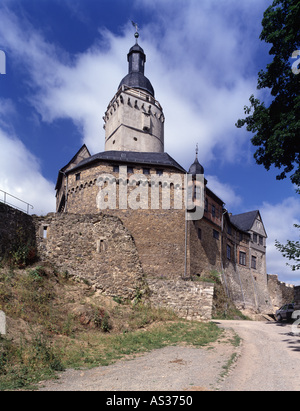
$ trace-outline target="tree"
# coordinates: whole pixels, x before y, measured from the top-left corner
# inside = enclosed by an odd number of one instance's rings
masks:
[[[300,56],[300,0],[274,0],[272,5],[266,9],[262,22],[263,29],[259,38],[272,45],[269,52],[273,59],[271,63],[267,65],[266,70],[261,70],[258,75],[258,89],[270,89],[270,102],[268,106],[263,102],[251,95],[250,100],[251,105],[243,107],[247,118],[238,120],[236,127],[246,126],[248,131],[255,133],[251,140],[253,145],[258,148],[254,154],[257,164],[262,164],[268,171],[272,165],[282,172],[275,177],[279,180],[286,178],[288,173],[294,172],[290,176],[291,182],[298,187],[296,191],[300,194],[300,72],[299,67],[300,59],[293,63],[291,59]],[[276,246],[284,256],[291,260],[295,260],[295,264],[291,266],[293,270],[300,269],[300,241],[293,242],[289,241],[285,246],[276,241]],[[300,228],[299,224],[294,227]]]
[[[284,245],[280,244],[276,239],[276,247],[282,252],[283,256],[289,259],[289,260],[293,260],[296,262],[293,264],[287,264],[291,266],[293,271],[298,270],[300,269],[300,242],[298,241],[294,242],[289,240],[288,241],[286,245]],[[297,228],[300,228],[300,225],[295,224],[294,226]]]
[[[254,155],[257,163],[262,164],[268,171],[272,164],[283,171],[275,178],[280,179],[286,178],[287,174],[294,171],[290,178],[293,184],[300,185],[300,74],[295,74],[296,70],[292,70],[291,58],[294,52],[300,49],[300,0],[275,0],[271,6],[265,11],[262,23],[263,29],[259,38],[272,45],[269,54],[273,56],[273,61],[267,65],[266,70],[261,70],[258,75],[258,89],[270,89],[271,101],[268,107],[253,95],[249,98],[252,105],[244,107],[246,118],[238,120],[237,127],[247,126],[247,130],[255,134],[251,141],[254,146],[259,147]]]

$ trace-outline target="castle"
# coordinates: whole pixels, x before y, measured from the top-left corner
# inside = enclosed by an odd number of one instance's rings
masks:
[[[92,155],[84,144],[70,161],[59,171],[56,186],[56,217],[65,215],[82,216],[103,213],[107,216],[119,218],[132,237],[140,264],[140,268],[149,284],[161,279],[171,281],[204,278],[211,271],[219,272],[227,294],[239,308],[250,308],[262,312],[270,312],[271,303],[268,291],[266,267],[266,233],[260,212],[256,210],[233,216],[226,210],[224,202],[210,189],[204,175],[204,169],[196,157],[188,172],[164,150],[164,129],[165,119],[161,105],[155,98],[154,88],[144,73],[146,56],[136,39],[136,44],[130,49],[128,55],[128,73],[121,81],[113,98],[109,103],[103,119],[105,132],[105,151]],[[109,235],[100,229],[99,237],[93,240],[95,250],[103,261],[109,249]],[[54,234],[51,220],[40,222],[47,234],[40,236],[50,239]],[[200,210],[200,218],[194,217],[195,209]],[[116,262],[113,258],[110,266],[115,268]],[[190,196],[186,201],[185,195]]]

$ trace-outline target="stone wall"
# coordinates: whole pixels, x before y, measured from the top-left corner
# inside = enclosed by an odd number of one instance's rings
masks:
[[[262,275],[254,275],[252,270],[248,267],[245,267],[235,263],[226,261],[226,269],[223,273],[227,293],[230,298],[239,309],[248,309],[267,314],[272,313],[273,311],[272,301],[270,297],[266,276]]]
[[[278,275],[273,275],[267,274],[268,280],[268,287],[270,295],[271,300],[275,311],[279,308],[285,304],[290,303],[294,301],[294,286],[289,284],[287,284],[278,280]]]
[[[80,278],[86,280],[107,295],[133,299],[139,291],[146,292],[147,286],[134,241],[130,233],[118,218],[100,213],[95,215],[77,215],[65,213],[61,214],[50,214],[45,217],[35,218],[36,228],[38,239],[38,246],[39,256],[43,259],[53,262],[58,269]]]
[[[176,281],[157,278],[148,278],[147,280],[150,290],[150,300],[153,305],[159,307],[163,306],[171,309],[175,312],[179,314],[180,317],[192,320],[211,320],[214,289],[214,285],[210,283],[187,281],[180,279]]]
[[[115,212],[109,211],[110,213],[118,215],[124,224],[130,231],[134,238],[143,269],[146,275],[159,276],[176,279],[184,275],[185,265],[185,227],[184,210],[120,210]]]
[[[295,306],[295,310],[300,310],[300,286],[295,286],[294,289],[294,298]]]
[[[180,235],[180,260],[176,256],[176,239],[170,242],[169,253],[161,255],[162,260],[155,254],[166,237],[170,236],[167,230],[155,232],[160,229],[149,219],[149,228],[155,231],[152,240],[144,235],[144,229],[140,233],[140,250],[145,266],[157,273],[157,277],[145,275],[134,240],[130,232],[118,217],[103,213],[83,215],[63,213],[61,214],[50,214],[45,217],[35,217],[38,249],[40,257],[53,263],[61,271],[66,271],[70,274],[88,281],[107,295],[133,299],[140,291],[150,297],[151,305],[166,307],[172,309],[184,318],[206,320],[211,318],[213,292],[213,284],[187,281],[181,279],[178,271],[183,274],[184,266],[184,242]],[[139,220],[145,229],[147,215],[137,213],[137,229]],[[174,268],[177,273],[176,278]]]
[[[203,220],[197,221],[192,221],[188,223],[188,261],[190,265],[190,274],[204,277],[214,270],[221,272],[222,268],[221,261],[221,232],[220,227],[214,224],[204,216]]]
[[[24,246],[29,245],[35,247],[35,228],[31,216],[0,202],[0,262],[2,258],[8,258],[11,252],[19,249]]]
[[[162,189],[159,185],[160,199],[159,209],[151,209],[151,176],[156,175],[156,169],[152,167],[148,176],[149,181],[147,201],[146,205],[141,202],[141,206],[146,208],[134,209],[129,207],[126,209],[118,209],[120,184],[116,184],[116,201],[117,209],[106,209],[102,212],[119,217],[124,224],[129,230],[134,238],[142,266],[145,274],[156,275],[160,276],[162,274],[170,278],[176,278],[184,274],[185,264],[185,209],[162,209]],[[112,164],[104,163],[90,168],[80,170],[80,179],[76,181],[76,174],[69,175],[68,180],[68,191],[67,212],[77,214],[96,214],[100,212],[97,206],[97,201],[100,189],[97,183],[98,178],[101,174],[106,173],[113,175],[117,180],[119,176],[119,172],[114,172]],[[143,168],[142,167],[134,167],[133,174],[129,173],[129,179],[132,175],[143,173]],[[170,198],[171,208],[174,203],[174,188],[172,187],[168,193]],[[170,167],[166,172],[167,175],[178,172],[178,170]],[[128,187],[128,194],[132,189],[136,190],[136,187]]]

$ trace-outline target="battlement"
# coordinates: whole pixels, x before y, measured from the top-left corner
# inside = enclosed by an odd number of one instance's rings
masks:
[[[141,90],[133,89],[123,85],[118,91],[112,100],[111,100],[103,117],[105,133],[105,150],[152,152],[164,152],[164,127],[165,117],[160,103],[151,96]]]
[[[145,114],[152,115],[157,118],[163,123],[165,119],[162,108],[159,102],[152,97],[148,94],[140,90],[132,89],[125,86],[122,86],[110,102],[105,113],[103,117],[105,124],[110,118],[117,110],[120,105],[126,104],[130,107],[135,109],[142,110]]]

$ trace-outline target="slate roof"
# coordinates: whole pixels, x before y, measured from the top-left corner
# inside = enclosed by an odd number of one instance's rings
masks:
[[[77,152],[69,162],[64,167],[59,170],[58,175],[57,181],[56,185],[55,190],[59,189],[61,185],[62,179],[63,174],[64,174],[70,165],[71,164],[75,161],[77,157],[80,153],[81,151],[86,150],[89,156],[90,154],[90,153],[86,145],[84,143],[83,145]]]
[[[83,167],[89,166],[94,163],[100,162],[107,161],[118,164],[122,163],[127,164],[137,164],[153,166],[163,166],[173,167],[177,169],[181,172],[186,173],[186,170],[181,166],[167,153],[143,152],[119,151],[104,151],[96,154],[88,158],[83,160],[74,167],[66,172],[72,172]]]
[[[154,97],[155,96],[154,89],[150,81],[144,74],[144,65],[146,61],[146,56],[143,49],[137,44],[130,48],[127,58],[129,63],[129,71],[127,75],[122,79],[118,87],[118,90],[124,85],[128,86],[127,87],[140,89],[149,93]],[[133,60],[133,55],[137,56],[136,60]]]
[[[259,210],[255,210],[253,211],[252,211],[236,215],[230,216],[230,220],[232,224],[233,224],[243,231],[249,231],[252,227],[256,218],[259,213]]]
[[[118,91],[123,85],[126,85],[127,87],[140,89],[149,93],[154,97],[155,96],[154,89],[149,79],[141,73],[139,72],[133,72],[128,74],[123,78],[118,87]]]
[[[195,175],[200,174],[204,174],[204,170],[203,166],[199,163],[198,159],[196,158],[194,162],[190,167],[189,170],[189,174]]]

